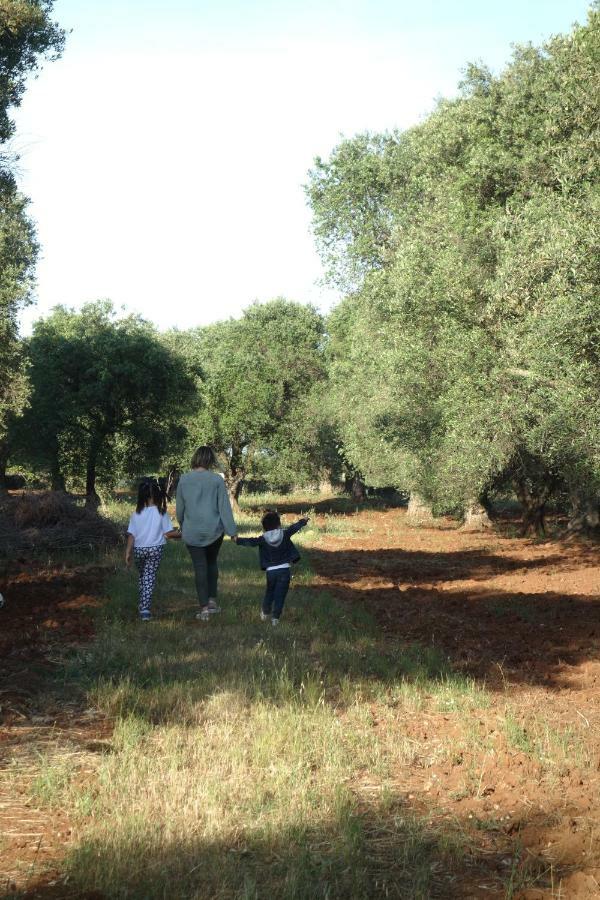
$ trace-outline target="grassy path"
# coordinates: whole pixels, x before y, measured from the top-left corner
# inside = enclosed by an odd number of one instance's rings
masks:
[[[26,787],[34,805],[67,815],[72,830],[60,874],[49,885],[42,872],[30,879],[28,897],[217,898],[341,898],[553,897],[555,873],[543,858],[524,853],[514,798],[501,810],[493,794],[507,770],[495,767],[519,765],[524,778],[544,790],[577,756],[572,740],[559,744],[548,730],[543,748],[545,775],[539,776],[535,733],[524,729],[517,701],[497,694],[451,667],[447,657],[429,644],[405,643],[377,623],[363,604],[334,598],[312,572],[310,560],[336,559],[336,571],[343,571],[344,544],[362,546],[370,533],[391,552],[399,540],[419,542],[428,536],[394,534],[393,513],[380,537],[381,514],[375,512],[361,516],[319,516],[297,540],[305,550],[278,630],[258,618],[264,580],[254,551],[226,542],[220,556],[222,613],[207,623],[197,622],[191,565],[183,546],[169,544],[161,570],[152,625],[137,621],[134,577],[117,559],[105,589],[109,598],[97,613],[96,640],[86,648],[65,649],[52,690],[62,700],[84,697],[84,713],[112,726],[104,740],[75,749],[66,730],[35,761]],[[366,587],[387,591],[389,560],[409,560],[408,551],[395,550],[394,556],[372,557],[388,569],[368,573]],[[242,519],[242,529],[253,530],[254,516]]]
[[[159,897],[360,897],[376,895],[427,897],[443,891],[435,872],[456,849],[450,837],[433,833],[402,807],[390,782],[412,748],[398,735],[373,729],[373,705],[414,704],[416,691],[437,685],[471,701],[471,686],[462,679],[453,686],[441,660],[431,653],[401,655],[383,640],[368,616],[349,610],[311,588],[312,575],[307,565],[297,573],[279,630],[260,622],[258,612],[264,577],[257,566],[254,552],[226,544],[221,554],[223,612],[206,625],[194,621],[193,583],[185,547],[169,546],[156,599],[157,621],[144,627],[134,618],[132,578],[118,573],[108,583],[110,599],[97,643],[84,659],[75,659],[68,677],[85,680],[93,704],[116,721],[112,747],[87,790],[78,790],[75,801],[85,814],[83,839],[68,861],[71,883],[112,896]],[[370,790],[360,789],[366,778]]]

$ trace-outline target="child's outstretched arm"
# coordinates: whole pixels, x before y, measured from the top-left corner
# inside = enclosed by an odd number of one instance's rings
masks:
[[[164,533],[164,537],[167,539],[178,540],[182,537],[181,531],[178,527]]]
[[[310,519],[309,517],[303,517],[296,522],[291,525],[286,527],[285,530],[288,536],[295,534],[309,523]]]
[[[244,538],[237,536],[234,541],[239,545],[244,546],[254,547],[259,545],[260,537],[250,537]]]

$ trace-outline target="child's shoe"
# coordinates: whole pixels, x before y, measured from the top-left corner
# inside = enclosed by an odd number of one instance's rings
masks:
[[[150,612],[143,612],[140,614],[140,618],[142,622],[148,622],[152,620],[152,617]]]

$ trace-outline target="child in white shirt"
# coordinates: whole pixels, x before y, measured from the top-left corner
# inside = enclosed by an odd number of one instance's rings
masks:
[[[156,478],[144,478],[139,486],[136,510],[131,516],[128,527],[128,535],[125,560],[127,566],[131,566],[132,552],[139,575],[139,611],[142,621],[150,621],[152,597],[165,543],[168,538],[176,539],[181,537],[179,530],[175,529],[166,511],[166,499]]]

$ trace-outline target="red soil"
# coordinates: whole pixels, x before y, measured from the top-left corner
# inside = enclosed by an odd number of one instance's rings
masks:
[[[516,887],[525,867],[542,875],[535,885],[509,895],[527,900],[560,897],[576,900],[600,896],[600,753],[598,739],[600,735],[600,557],[598,545],[528,541],[498,534],[464,534],[453,523],[441,521],[428,530],[407,527],[403,512],[392,510],[384,512],[365,511],[352,516],[352,537],[326,535],[311,555],[321,585],[345,601],[369,606],[384,632],[406,644],[417,642],[439,648],[452,665],[485,686],[493,699],[488,707],[456,716],[425,712],[405,723],[406,735],[431,749],[464,736],[465,723],[476,735],[482,751],[433,765],[403,768],[398,774],[398,790],[416,808],[429,809],[432,821],[458,824],[473,843],[473,874],[457,880],[455,897],[506,897],[506,875],[514,866]],[[527,747],[528,735],[536,735],[534,723],[547,722],[553,736],[569,742],[568,758],[580,760],[577,764],[561,762],[560,748],[550,740],[548,756]],[[507,713],[514,718],[525,746],[507,736]],[[465,790],[468,766],[477,777],[473,790]]]
[[[68,744],[71,753],[105,737],[110,731],[109,723],[98,722],[94,711],[86,710],[82,697],[51,699],[46,694],[48,678],[57,665],[56,657],[70,647],[90,640],[93,630],[89,609],[99,605],[100,569],[87,567],[66,568],[13,563],[10,576],[0,580],[0,588],[6,601],[0,612],[0,896],[10,896],[13,891],[26,889],[37,881],[37,874],[44,869],[43,897],[64,896],[64,888],[53,884],[71,837],[71,826],[66,815],[57,810],[40,809],[29,793],[32,771],[40,754],[52,753],[54,748]]]

